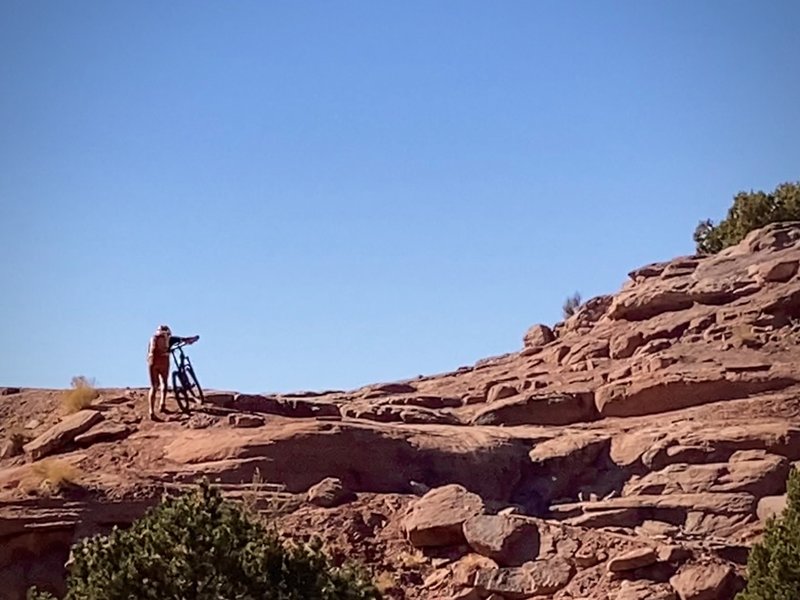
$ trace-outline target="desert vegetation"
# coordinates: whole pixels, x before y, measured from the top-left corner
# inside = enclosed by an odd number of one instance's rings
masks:
[[[84,539],[73,547],[67,583],[66,600],[97,598],[109,600],[143,598],[215,600],[219,598],[272,598],[276,600],[298,600],[312,598],[323,600],[377,600],[382,597],[376,587],[358,569],[334,566],[316,544],[304,545],[282,541],[274,531],[237,504],[224,499],[219,491],[204,482],[194,491],[165,500],[126,530],[114,529],[110,535]],[[28,599],[44,600],[52,597],[44,591],[31,589]]]
[[[99,393],[95,386],[95,381],[84,376],[74,376],[71,381],[71,388],[65,392],[63,399],[63,404],[64,410],[68,415],[90,407],[93,401],[99,397]]]
[[[698,254],[714,254],[743,240],[748,233],[771,223],[800,220],[800,181],[781,183],[773,192],[754,191],[737,193],[726,217],[716,225],[710,218],[700,222],[693,235]]]
[[[796,469],[789,475],[788,488],[787,507],[780,516],[773,518],[768,522],[763,539],[752,548],[748,561],[748,579],[746,589],[737,596],[737,600],[797,600],[800,596],[800,472]]]

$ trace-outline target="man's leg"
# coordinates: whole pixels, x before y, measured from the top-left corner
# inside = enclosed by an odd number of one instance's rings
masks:
[[[165,412],[166,410],[166,399],[168,387],[169,365],[167,365],[166,369],[162,369],[160,375],[162,382],[161,394],[160,411]]]
[[[159,377],[157,372],[153,365],[149,365],[149,369],[150,387],[148,396],[149,412],[149,417],[152,421],[155,417],[155,405],[156,395],[159,385]]]

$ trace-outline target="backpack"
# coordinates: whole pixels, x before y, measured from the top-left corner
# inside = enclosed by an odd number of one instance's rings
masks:
[[[151,337],[148,349],[148,359],[151,360],[155,358],[162,358],[169,355],[169,346],[170,334],[167,332],[158,332]]]

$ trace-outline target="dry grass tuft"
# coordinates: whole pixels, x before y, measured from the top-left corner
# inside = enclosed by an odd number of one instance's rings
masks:
[[[15,448],[21,450],[24,445],[33,439],[32,433],[18,426],[8,428],[7,434],[9,440]]]
[[[32,479],[26,483],[28,488],[40,488],[45,487],[50,491],[54,493],[60,492],[68,486],[76,484],[81,475],[81,471],[73,465],[65,461],[56,459],[44,459],[31,465]]]
[[[396,583],[394,578],[392,574],[387,571],[382,571],[374,580],[374,584],[377,589],[383,594],[385,594],[392,590],[396,587]]]
[[[263,488],[264,481],[259,468],[256,468],[252,478],[251,487],[243,494],[241,499],[243,508],[249,515],[257,515],[258,513],[257,506],[260,492]]]
[[[421,552],[415,551],[413,553],[406,551],[402,551],[397,558],[397,563],[412,569],[419,568],[427,564],[427,561],[425,557]]]
[[[72,414],[91,406],[92,402],[100,395],[96,389],[94,379],[89,379],[84,376],[77,376],[72,378],[71,385],[72,389],[65,393],[62,403],[67,414]]]
[[[760,348],[763,344],[751,325],[747,324],[740,324],[732,327],[731,334],[731,345],[735,348]]]

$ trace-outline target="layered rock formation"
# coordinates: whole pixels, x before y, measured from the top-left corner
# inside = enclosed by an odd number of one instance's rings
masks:
[[[732,598],[741,585],[747,550],[761,532],[763,519],[781,509],[787,473],[800,459],[800,388],[797,341],[800,330],[800,223],[784,223],[753,232],[741,244],[712,257],[685,257],[636,269],[618,294],[591,299],[562,324],[531,326],[519,351],[449,373],[352,390],[272,396],[209,393],[209,403],[190,417],[175,414],[162,423],[143,422],[145,390],[104,390],[92,409],[64,417],[58,391],[6,389],[0,400],[0,436],[5,440],[0,475],[0,598],[19,599],[31,583],[60,591],[69,545],[78,538],[131,522],[166,491],[181,491],[200,477],[209,477],[233,499],[244,499],[273,517],[288,536],[320,535],[336,559],[359,559],[372,568],[387,597],[407,599],[636,598]]]

